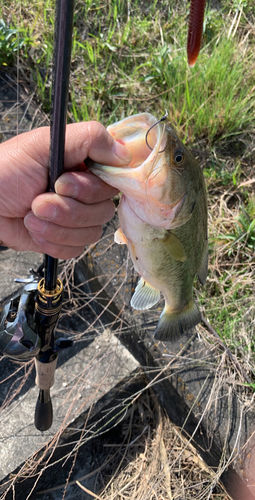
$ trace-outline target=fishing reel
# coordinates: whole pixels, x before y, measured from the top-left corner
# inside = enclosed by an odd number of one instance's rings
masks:
[[[41,276],[40,269],[36,272],[30,269],[31,276],[26,279],[14,279],[15,282],[23,284],[23,287],[5,302],[0,319],[0,351],[3,355],[15,360],[22,361],[26,361],[35,358],[45,358],[45,351],[50,351],[50,357],[73,345],[72,339],[62,338],[52,339],[50,335],[56,326],[59,314],[61,309],[63,296],[63,286],[60,280],[57,280],[56,289],[47,294],[44,288],[44,281]]]
[[[30,269],[31,274],[29,278],[25,279],[15,279],[16,282],[23,284],[23,287],[17,291],[14,295],[5,302],[0,320],[0,350],[4,356],[20,361],[26,361],[38,355],[41,347],[41,340],[36,330],[35,317],[35,306],[40,275]]]
[[[37,429],[43,431],[50,428],[53,418],[53,413],[50,395],[50,389],[54,383],[54,376],[59,352],[73,345],[72,339],[64,338],[55,338],[54,333],[62,306],[63,298],[63,284],[57,277],[55,287],[51,290],[45,289],[45,280],[42,276],[43,265],[36,271],[30,270],[31,276],[26,279],[15,279],[15,281],[24,285],[14,295],[5,302],[0,320],[0,353],[14,360],[25,361],[35,358],[36,378],[35,383],[40,389],[35,411],[35,425]]]

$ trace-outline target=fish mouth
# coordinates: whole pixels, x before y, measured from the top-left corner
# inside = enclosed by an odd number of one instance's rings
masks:
[[[158,121],[154,116],[149,113],[143,113],[132,116],[108,126],[107,130],[115,140],[126,147],[131,152],[133,157],[131,162],[120,167],[115,167],[107,165],[102,165],[94,162],[89,158],[86,159],[86,166],[93,172],[107,182],[113,186],[113,177],[120,179],[124,174],[124,177],[136,176],[140,182],[144,181],[151,174],[158,159],[159,153],[163,152],[166,145],[166,137],[164,133],[165,125]]]
[[[110,185],[118,189],[125,197],[133,200],[136,215],[140,214],[142,220],[146,211],[146,220],[152,224],[164,227],[172,225],[185,203],[186,193],[185,187],[174,192],[169,175],[171,168],[169,155],[179,141],[174,130],[169,123],[159,120],[149,113],[136,114],[109,126],[107,130],[114,139],[127,147],[133,155],[132,161],[126,165],[119,167],[98,164],[86,158],[86,166],[97,176]],[[173,168],[177,181],[181,178],[181,174]]]
[[[107,127],[107,129],[110,134],[116,141],[126,146],[133,155],[133,159],[127,166],[122,167],[134,169],[142,165],[149,157],[164,151],[166,143],[166,138],[163,137],[163,133],[164,127],[161,122],[149,113],[142,113],[127,118]]]

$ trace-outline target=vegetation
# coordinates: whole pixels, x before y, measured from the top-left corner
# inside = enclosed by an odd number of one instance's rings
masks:
[[[206,406],[202,416],[215,415],[218,410],[218,398],[222,398],[222,386],[227,380],[229,392],[228,408],[233,406],[232,393],[237,391],[245,416],[254,402],[250,392],[255,390],[255,306],[254,302],[255,282],[255,77],[255,5],[254,0],[231,0],[221,3],[214,0],[206,10],[202,50],[194,68],[188,68],[186,52],[188,21],[188,4],[186,0],[132,0],[76,0],[68,121],[96,119],[106,125],[131,114],[149,111],[160,118],[167,109],[171,121],[199,161],[205,176],[208,193],[209,225],[209,271],[206,285],[202,288],[198,285],[195,291],[206,318],[231,351],[221,351],[212,369],[215,379],[211,393],[206,396]],[[154,395],[150,391],[126,406],[127,420],[123,419],[124,439],[120,448],[112,444],[110,465],[95,468],[104,489],[97,498],[119,498],[118,492],[131,499],[180,498],[211,498],[225,500],[229,498],[219,481],[221,473],[232,462],[233,454],[226,462],[225,449],[217,471],[209,470],[190,444],[163,414]],[[50,107],[54,17],[54,0],[5,0],[0,3],[0,67],[11,74],[18,67],[18,75],[38,100],[38,104],[48,114]],[[71,383],[66,401],[70,399],[69,415],[72,420],[81,410],[75,410],[73,386],[91,384],[89,365]],[[19,373],[5,399],[3,407],[7,407],[22,388],[32,368],[24,367],[24,379]],[[98,324],[105,328],[99,316],[93,317],[91,302],[86,295],[86,307],[90,312],[89,321],[83,317],[85,331],[91,339]],[[116,259],[116,273],[105,278],[121,290],[128,267]],[[35,454],[26,464],[26,474],[35,478],[36,461],[42,463],[44,456]],[[108,258],[105,247],[114,245],[112,238],[92,249],[99,260]],[[73,303],[77,316],[84,307],[84,295],[76,288]],[[70,473],[63,491],[64,499],[81,441],[74,443]],[[184,356],[182,366],[179,353],[171,373],[194,361]],[[48,448],[55,447],[66,423],[62,424]],[[238,371],[226,362],[226,352],[235,358]],[[205,337],[209,348],[216,352],[214,337]],[[73,262],[68,262],[65,276],[73,276]],[[93,433],[88,426],[82,439],[90,439]],[[173,361],[170,349],[164,351],[165,358]],[[226,436],[233,431],[230,415]],[[105,357],[104,350],[101,359],[95,351],[96,363]],[[201,333],[205,333],[206,324],[198,327]],[[102,369],[102,386],[105,382],[105,373]],[[146,329],[154,330],[154,326],[146,324]],[[248,376],[240,378],[241,369]],[[190,399],[192,412],[196,403]],[[75,336],[77,343],[84,333]],[[62,393],[57,392],[62,405]],[[48,468],[48,458],[42,467]],[[133,318],[140,320],[138,312]],[[23,467],[16,477],[23,474]]]
[[[107,2],[78,0],[76,4],[74,36],[72,55],[71,93],[68,114],[69,121],[96,119],[105,125],[130,114],[148,111],[159,116],[167,109],[172,122],[199,159],[204,171],[208,188],[210,233],[210,268],[206,287],[197,291],[208,319],[227,344],[241,353],[253,352],[255,316],[254,296],[255,204],[254,150],[255,112],[255,66],[254,43],[255,9],[253,0],[231,0],[221,8],[215,3],[207,8],[204,25],[203,48],[194,69],[188,67],[186,53],[188,2],[159,0],[153,2],[112,0]],[[49,111],[53,41],[54,7],[52,0],[42,2],[34,0],[6,0],[0,11],[0,64],[7,67],[18,63],[34,88],[45,111]],[[249,370],[253,371],[253,365],[249,359]]]

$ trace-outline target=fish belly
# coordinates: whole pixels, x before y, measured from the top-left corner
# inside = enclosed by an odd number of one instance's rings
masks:
[[[120,224],[123,232],[127,240],[127,245],[136,271],[149,285],[163,293],[166,302],[171,310],[181,310],[190,300],[192,296],[192,287],[193,279],[189,274],[189,269],[187,265],[172,258],[165,247],[163,241],[164,229],[154,227],[142,221],[135,213],[132,209],[123,195],[118,212]]]
[[[156,338],[162,340],[175,339],[201,321],[201,316],[192,296],[193,283],[197,268],[197,261],[200,245],[194,249],[194,241],[190,241],[190,229],[188,224],[174,231],[178,238],[186,240],[187,235],[187,259],[183,262],[172,257],[169,253],[168,248],[164,242],[164,234],[166,230],[154,227],[143,221],[133,210],[129,200],[123,195],[118,211],[120,223],[135,269],[141,277],[131,303],[136,309],[147,309],[158,302],[160,296],[155,294],[155,289],[162,293],[165,300],[165,307],[160,317],[155,334]]]

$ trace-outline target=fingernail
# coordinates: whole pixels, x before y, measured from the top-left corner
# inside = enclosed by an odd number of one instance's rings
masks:
[[[122,161],[126,163],[130,163],[133,157],[132,153],[123,145],[115,140],[114,144],[113,145],[113,151],[116,156]]]
[[[77,195],[78,189],[76,185],[71,181],[67,180],[63,181],[61,180],[57,180],[55,184],[55,189],[56,193],[62,196],[73,197],[73,198]]]
[[[57,213],[57,211],[55,207],[52,203],[48,201],[44,201],[35,206],[33,209],[34,214],[41,219],[50,220],[54,219]]]
[[[24,224],[28,231],[37,232],[42,234],[45,232],[47,225],[48,225],[46,221],[39,219],[34,216],[34,214],[28,214],[24,219]]]

